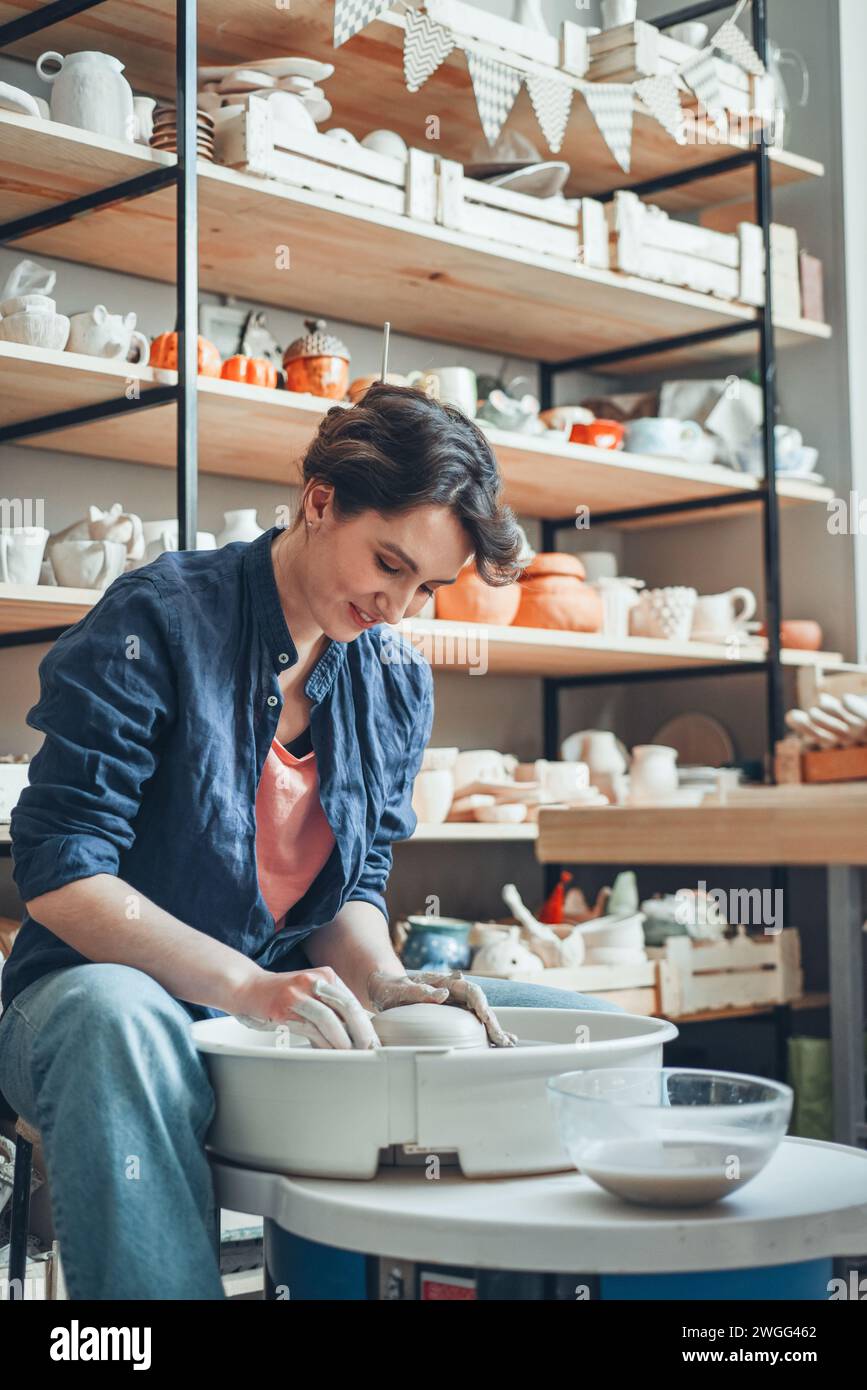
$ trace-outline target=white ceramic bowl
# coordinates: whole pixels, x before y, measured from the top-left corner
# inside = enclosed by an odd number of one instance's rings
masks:
[[[477,807],[474,813],[475,819],[480,822],[488,823],[517,824],[527,820],[528,807],[526,803],[494,803],[496,804]]]
[[[48,554],[59,586],[105,590],[124,570],[127,557],[127,546],[119,542],[104,540],[72,540],[57,542],[48,546]]]
[[[362,138],[361,143],[364,147],[376,153],[406,161],[408,157],[408,148],[405,141],[395,132],[384,128],[370,132]]]
[[[65,349],[70,333],[70,319],[66,316],[47,312],[37,306],[31,306],[25,309],[4,317],[0,321],[0,339],[25,345],[59,351]]]

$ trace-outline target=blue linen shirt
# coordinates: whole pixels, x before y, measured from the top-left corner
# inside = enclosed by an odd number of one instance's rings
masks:
[[[350,900],[369,901],[387,917],[385,889],[392,862],[392,842],[410,837],[418,821],[411,805],[412,787],[431,731],[434,701],[431,668],[421,655],[386,624],[362,631],[352,643],[332,639],[305,683],[323,809],[336,839],[332,854],[306,893],[288,912],[280,932],[259,890],[255,846],[255,798],[283,704],[278,676],[299,660],[282,610],[270,555],[276,525],[251,543],[235,542],[211,552],[172,551],[114,581],[91,611],[57,640],[39,664],[40,697],[26,721],[45,735],[11,819],[13,877],[24,903],[75,880],[101,873],[115,874],[178,919],[276,971],[290,951]],[[85,963],[87,959],[27,914],[1,976],[3,1007],[29,983],[58,967]],[[219,1016],[220,1011],[184,1002],[194,1018]]]

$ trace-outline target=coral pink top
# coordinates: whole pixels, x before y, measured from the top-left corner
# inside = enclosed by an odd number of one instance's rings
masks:
[[[279,930],[286,912],[305,894],[327,861],[335,844],[334,836],[320,803],[316,753],[312,750],[301,756],[294,755],[274,737],[265,763],[257,791],[255,808],[257,865],[260,890]],[[305,736],[301,735],[293,744],[302,746]]]

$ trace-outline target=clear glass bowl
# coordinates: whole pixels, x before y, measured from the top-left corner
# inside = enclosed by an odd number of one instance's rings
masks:
[[[602,1068],[567,1073],[548,1079],[547,1090],[556,1115],[562,1145],[580,1172],[627,1201],[652,1206],[696,1206],[719,1200],[749,1182],[766,1165],[787,1130],[794,1096],[791,1087],[759,1077],[706,1070],[674,1068]]]

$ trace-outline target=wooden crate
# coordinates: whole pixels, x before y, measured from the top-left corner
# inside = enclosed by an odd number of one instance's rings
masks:
[[[620,190],[607,208],[611,246],[611,264],[622,272],[714,295],[725,300],[739,299],[741,291],[740,250],[738,237],[674,219],[663,209],[643,202],[634,192]]]
[[[637,22],[604,31],[589,40],[588,81],[630,83],[644,77],[663,75],[671,76],[698,51],[672,38],[645,21]],[[760,125],[773,122],[776,100],[773,82],[769,75],[754,77],[736,64],[716,56],[714,63],[724,111],[738,117],[755,116]],[[704,111],[703,105],[682,79],[676,79],[682,91],[682,103],[687,111]]]
[[[687,936],[669,937],[663,947],[647,948],[647,955],[657,963],[659,971],[659,1011],[666,1017],[677,1018],[700,1012],[783,1003],[799,997],[803,992],[799,931],[794,928],[786,928],[778,934],[750,937],[744,933],[721,942],[697,942]]]
[[[438,188],[438,221],[445,227],[489,240],[527,248],[565,260],[608,269],[608,230],[604,205],[593,199],[536,198],[465,176],[463,166],[458,162],[440,158]]]
[[[320,133],[302,132],[277,116],[267,99],[251,97],[248,108],[216,126],[215,155],[218,162],[253,174],[344,198],[361,205],[427,222],[436,221],[437,203],[436,157],[432,152],[412,148],[407,161],[376,153],[356,144],[345,144]]]

